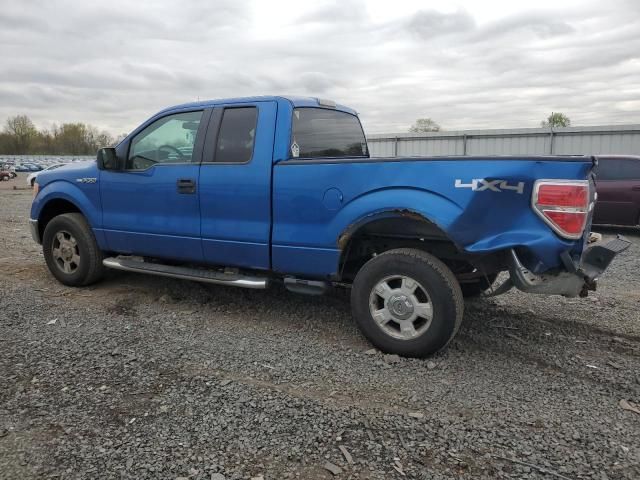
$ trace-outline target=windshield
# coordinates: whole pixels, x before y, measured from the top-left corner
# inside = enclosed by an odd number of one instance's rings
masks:
[[[357,116],[344,112],[320,108],[295,108],[293,114],[292,139],[290,147],[291,158],[348,157],[368,157],[367,145],[363,131]]]

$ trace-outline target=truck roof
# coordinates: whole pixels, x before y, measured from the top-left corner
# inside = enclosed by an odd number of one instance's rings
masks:
[[[176,110],[182,110],[186,108],[199,107],[205,108],[220,105],[250,103],[260,101],[284,101],[288,102],[294,107],[317,107],[330,108],[356,115],[358,114],[354,109],[337,103],[332,101],[316,97],[288,96],[252,96],[248,97],[244,97],[217,99],[206,100],[175,105],[164,109],[157,113],[164,113]]]

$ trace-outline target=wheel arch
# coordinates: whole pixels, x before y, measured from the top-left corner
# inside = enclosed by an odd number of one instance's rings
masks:
[[[30,214],[31,218],[38,221],[38,228],[42,239],[46,225],[54,216],[65,213],[77,212],[83,215],[90,227],[94,229],[100,227],[101,221],[101,211],[99,196],[98,192],[84,191],[78,186],[70,182],[63,180],[57,180],[42,186],[33,201]],[[101,238],[97,235],[98,242],[101,243]]]
[[[352,279],[359,268],[364,264],[371,254],[377,254],[398,247],[412,247],[427,251],[436,244],[442,249],[446,249],[453,253],[461,250],[444,230],[422,213],[412,209],[401,208],[379,211],[361,218],[344,229],[338,238],[337,243],[340,250],[339,273],[340,278]]]
[[[43,237],[46,227],[51,220],[57,216],[67,213],[80,213],[86,218],[86,216],[78,206],[73,202],[65,198],[56,197],[49,200],[44,204],[40,210],[38,217],[38,228],[41,239]]]

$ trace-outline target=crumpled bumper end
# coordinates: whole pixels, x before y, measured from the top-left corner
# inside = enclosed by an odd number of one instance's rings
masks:
[[[587,296],[588,290],[595,290],[598,277],[604,272],[616,255],[624,251],[630,246],[630,242],[621,235],[616,238],[606,242],[598,241],[588,246],[585,250],[580,264],[571,266],[570,270],[552,273],[534,274],[523,265],[513,249],[509,250],[509,263],[510,281],[516,288],[527,293],[546,294],[556,294],[568,297]]]
[[[580,269],[585,276],[591,280],[596,280],[607,268],[616,255],[628,249],[632,243],[620,234],[618,237],[607,242],[597,242],[587,247],[583,255],[582,263]]]

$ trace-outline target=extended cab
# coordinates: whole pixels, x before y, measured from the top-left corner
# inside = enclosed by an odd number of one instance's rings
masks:
[[[249,288],[266,288],[271,281],[282,282],[290,291],[321,293],[331,286],[351,287],[352,312],[358,325],[371,342],[384,351],[420,357],[444,348],[456,334],[463,317],[463,296],[503,293],[513,286],[525,292],[571,296],[586,295],[615,255],[630,245],[621,237],[604,244],[590,229],[595,193],[592,171],[595,159],[587,156],[371,158],[358,116],[352,109],[314,98],[254,97],[191,103],[165,109],[143,123],[114,148],[99,150],[97,161],[74,164],[38,174],[30,222],[34,239],[41,244],[50,272],[65,285],[82,286],[100,280],[105,267]],[[499,272],[509,273],[494,287]]]

